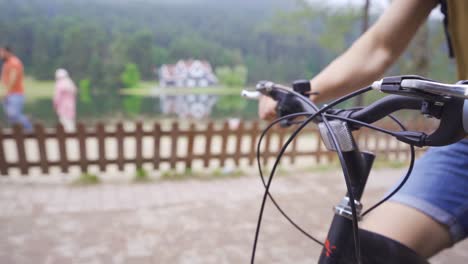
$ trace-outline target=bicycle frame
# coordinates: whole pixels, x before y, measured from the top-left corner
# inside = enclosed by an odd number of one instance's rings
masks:
[[[341,203],[335,207],[335,214],[331,224],[318,264],[332,264],[357,263],[354,249],[353,230],[353,226],[349,204],[348,192]],[[363,230],[359,230],[359,234],[361,243],[361,255],[362,263],[368,264],[383,263],[400,263],[422,264],[428,262],[407,247],[398,242],[377,234]],[[348,152],[343,152],[343,156],[350,176],[351,186],[355,199],[355,204],[358,209],[358,220],[360,213],[360,200],[364,192],[365,186],[374,161],[375,155],[371,153],[360,151],[352,138],[354,149]]]

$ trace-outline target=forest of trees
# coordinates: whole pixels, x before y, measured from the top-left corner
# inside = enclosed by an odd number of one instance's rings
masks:
[[[281,81],[287,81],[312,75],[360,35],[360,8],[337,9],[315,6],[303,6],[303,1],[259,0],[254,1],[242,0],[178,0],[172,1],[116,0],[0,0],[0,34],[2,41],[10,43],[25,62],[27,73],[39,79],[51,79],[56,67],[66,67],[78,80],[90,78],[91,83],[106,86],[115,85],[121,72],[127,63],[136,63],[144,79],[154,79],[153,67],[166,63],[172,63],[181,58],[199,58],[208,60],[215,66],[233,66],[245,63],[249,71],[249,81],[275,78]],[[442,28],[437,24],[437,32]]]
[[[123,85],[121,76],[128,64],[136,65],[143,80],[153,80],[157,77],[154,72],[155,67],[189,58],[208,60],[215,68],[226,66],[231,67],[242,65],[248,69],[247,82],[251,84],[264,78],[286,83],[298,78],[310,78],[353,42],[362,32],[363,9],[358,6],[343,8],[308,4],[303,0],[158,0],[0,0],[0,41],[10,44],[23,61],[28,75],[40,80],[52,80],[55,69],[63,67],[70,71],[75,81],[96,94],[115,94]],[[453,70],[447,57],[443,30],[440,21],[432,21],[423,29],[404,58],[392,71],[396,73],[420,73],[436,79],[454,80]],[[370,21],[375,20],[375,16],[370,15]],[[442,50],[434,54],[433,49]]]

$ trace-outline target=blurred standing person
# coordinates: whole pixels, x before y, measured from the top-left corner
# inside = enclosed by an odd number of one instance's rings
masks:
[[[69,76],[68,72],[64,69],[58,69],[55,73],[55,77],[56,81],[55,86],[55,91],[53,101],[54,107],[57,114],[59,118],[60,122],[67,131],[71,131],[75,129],[76,103],[76,91],[77,89],[74,83]]]
[[[32,126],[28,118],[23,114],[24,100],[25,102],[23,81],[24,75],[24,70],[23,65],[19,58],[14,54],[9,46],[0,47],[0,59],[4,61],[1,73],[1,90],[6,90],[6,97],[2,100],[5,112],[9,123],[14,124],[21,124],[26,132],[32,132]]]

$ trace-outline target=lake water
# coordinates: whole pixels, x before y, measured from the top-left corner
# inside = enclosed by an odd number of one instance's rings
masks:
[[[145,97],[140,99],[140,109],[137,114],[132,114],[126,113],[123,101],[126,97],[122,97],[99,95],[92,98],[93,103],[87,103],[78,102],[77,107],[77,120],[84,122],[88,122],[105,121],[110,119],[115,120],[123,119],[128,120],[146,118],[153,119],[172,117],[177,118],[175,114],[169,115],[163,114],[161,108],[161,100],[158,96],[153,98]],[[28,102],[25,106],[24,113],[34,122],[41,122],[47,125],[54,125],[57,121],[57,117],[53,108],[51,99],[40,99],[33,102]],[[238,117],[246,119],[253,119],[257,117],[257,102],[248,100],[244,108],[239,110],[230,110],[219,107],[219,103],[223,100],[217,100],[209,117],[215,119],[225,119],[231,117]],[[3,108],[0,111],[0,118],[1,126],[6,126],[6,120]]]

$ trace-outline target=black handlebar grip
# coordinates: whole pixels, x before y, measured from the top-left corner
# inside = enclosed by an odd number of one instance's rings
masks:
[[[383,118],[396,111],[404,109],[412,109],[417,110],[421,109],[423,101],[422,99],[414,97],[409,97],[397,95],[389,95],[375,102],[364,109],[353,112],[348,117],[367,123],[373,123]],[[342,114],[350,114],[346,112]]]

